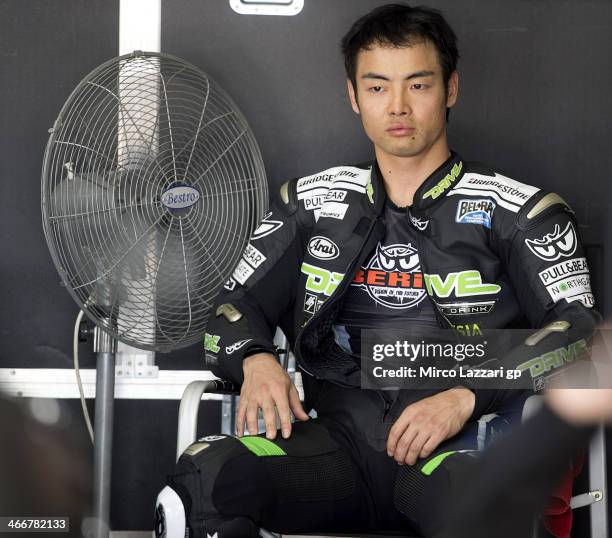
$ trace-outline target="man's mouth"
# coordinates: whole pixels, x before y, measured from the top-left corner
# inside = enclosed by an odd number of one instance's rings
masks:
[[[404,125],[394,125],[385,130],[392,136],[409,136],[414,133],[416,129],[412,127]]]

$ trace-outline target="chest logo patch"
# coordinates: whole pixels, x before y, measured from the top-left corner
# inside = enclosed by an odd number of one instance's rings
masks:
[[[426,290],[417,250],[410,244],[395,244],[383,247],[379,242],[375,253],[366,265],[357,271],[351,285],[362,287],[376,303],[386,307],[397,309],[406,309],[418,305],[426,295]]]
[[[331,240],[322,236],[315,236],[308,242],[308,250],[309,254],[318,259],[325,260],[329,260],[337,258],[339,255],[339,247]]]
[[[421,231],[424,231],[427,227],[429,223],[429,220],[425,220],[414,217],[410,211],[409,210],[409,215],[411,223],[415,228]]]
[[[456,222],[462,224],[473,224],[482,225],[490,229],[491,227],[491,221],[496,204],[492,201],[487,199],[463,199],[458,202],[456,217]]]

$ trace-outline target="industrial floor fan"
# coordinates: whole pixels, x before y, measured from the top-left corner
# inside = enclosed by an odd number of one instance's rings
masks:
[[[166,351],[186,346],[202,339],[214,297],[238,261],[250,235],[267,208],[268,193],[260,150],[246,121],[230,97],[205,73],[183,60],[165,54],[137,52],[108,61],[87,75],[70,95],[53,126],[45,152],[42,176],[42,211],[44,232],[51,255],[63,283],[86,316],[96,325],[95,350],[97,354],[96,400],[94,454],[94,514],[99,525],[96,537],[108,532],[113,393],[114,389],[114,352],[117,340],[139,349]]]

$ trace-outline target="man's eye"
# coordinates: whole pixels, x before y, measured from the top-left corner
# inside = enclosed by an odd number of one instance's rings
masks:
[[[373,93],[380,93],[383,91],[383,87],[381,86],[375,86],[369,88],[369,91]]]
[[[412,85],[412,88],[418,90],[422,90],[427,88],[427,85],[421,83],[417,83]]]

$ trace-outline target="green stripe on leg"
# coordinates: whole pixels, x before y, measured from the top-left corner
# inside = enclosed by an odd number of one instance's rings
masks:
[[[448,451],[450,452],[445,452],[438,455],[429,461],[422,467],[421,472],[428,476],[449,456],[457,452],[458,451]]]
[[[252,452],[258,456],[283,456],[287,454],[277,445],[271,441],[265,438],[254,436],[245,436],[238,439]]]

